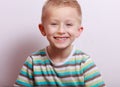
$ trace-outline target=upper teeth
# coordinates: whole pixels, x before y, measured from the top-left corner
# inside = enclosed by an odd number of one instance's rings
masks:
[[[55,39],[59,40],[63,40],[67,38],[65,37],[56,37]]]

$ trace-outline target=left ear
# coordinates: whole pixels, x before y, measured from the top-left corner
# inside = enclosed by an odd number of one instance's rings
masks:
[[[83,30],[83,27],[81,25],[78,30],[78,32],[76,36],[77,37],[79,37],[81,34]]]

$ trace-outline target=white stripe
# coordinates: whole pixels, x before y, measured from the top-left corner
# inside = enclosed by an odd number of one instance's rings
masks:
[[[86,82],[86,85],[90,86],[88,85],[96,83],[98,83],[96,82],[103,81],[102,77],[99,77],[93,80],[89,80],[91,81]]]
[[[84,82],[84,76],[76,77],[72,77],[60,78],[56,76],[48,76],[42,77],[44,76],[38,76],[40,77],[35,77],[35,80],[39,82],[40,81],[45,81],[47,78],[47,82],[48,80],[52,82],[53,81],[57,81],[60,82],[58,81],[62,82],[60,81],[73,82]]]
[[[31,84],[33,84],[33,81],[29,79],[26,77],[19,75],[18,78],[18,80],[25,80],[23,81]]]
[[[21,70],[24,71],[28,72],[27,71],[30,73],[32,73],[32,70],[28,68],[26,67],[28,66],[23,66]]]
[[[47,70],[48,72],[49,70],[52,71],[50,70],[57,72],[62,72],[63,70],[63,72],[76,71],[80,71],[81,70],[81,66],[80,65],[72,66],[63,67],[61,68],[62,67],[58,68],[53,67],[50,65],[46,65],[48,66],[34,66],[34,70],[37,71],[41,71],[42,69],[43,72]]]

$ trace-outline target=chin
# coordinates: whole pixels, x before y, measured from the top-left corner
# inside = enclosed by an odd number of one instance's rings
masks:
[[[72,46],[73,45],[58,45],[60,46],[55,46],[55,48],[59,49],[63,50],[61,49],[66,49]]]

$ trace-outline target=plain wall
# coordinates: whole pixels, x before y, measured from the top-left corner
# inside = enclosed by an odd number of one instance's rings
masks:
[[[0,87],[8,87],[12,86],[15,81],[20,70],[23,64],[26,59],[31,53],[44,47],[48,44],[47,40],[40,33],[38,29],[38,24],[40,23],[41,7],[42,7],[45,0],[0,0]],[[120,87],[119,76],[120,78],[120,62],[119,64],[120,58],[120,8],[120,4],[119,6],[120,0],[77,0],[81,3],[83,14],[83,22],[82,24],[84,28],[84,32],[82,33],[81,37],[77,39],[76,44],[79,48],[88,54],[92,57],[99,69],[108,87]]]

